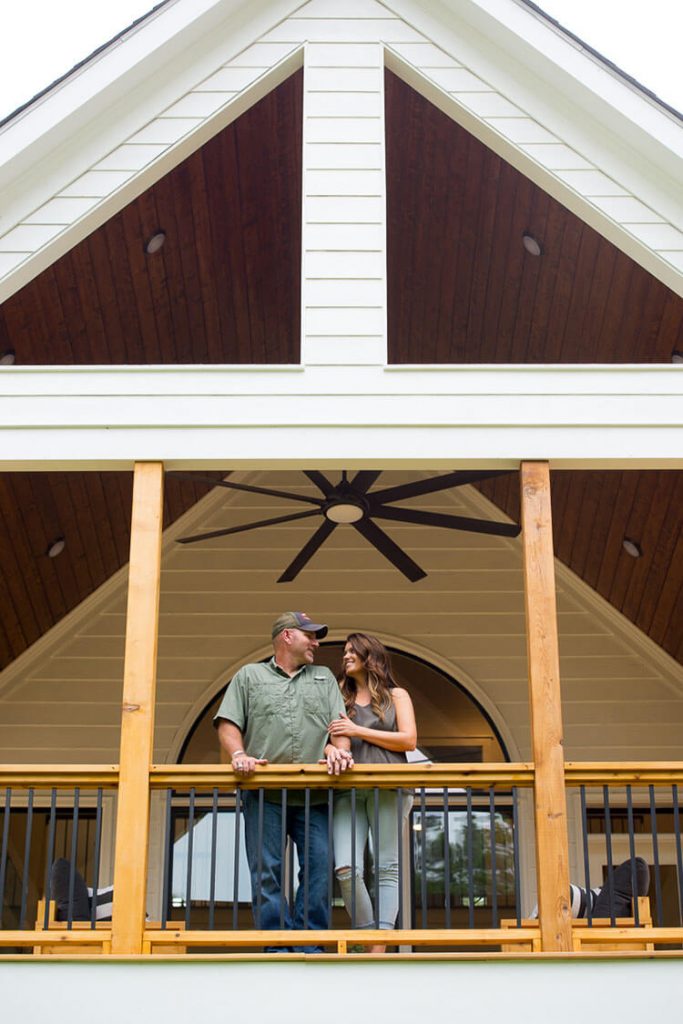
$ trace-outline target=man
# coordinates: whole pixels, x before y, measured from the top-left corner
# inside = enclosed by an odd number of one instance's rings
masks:
[[[303,612],[285,612],[272,626],[274,656],[269,662],[244,665],[233,678],[214,719],[222,748],[227,752],[235,772],[246,777],[268,762],[283,764],[327,762],[328,773],[337,775],[353,765],[348,737],[329,738],[328,723],[346,712],[338,684],[329,669],[313,665],[316,650],[328,631],[327,626],[315,623]],[[329,868],[327,792],[311,790],[308,808],[303,791],[267,791],[263,794],[247,790],[243,795],[246,847],[252,882],[252,905],[257,929],[326,929],[328,925],[328,884]],[[299,885],[293,913],[286,900],[283,890],[283,849],[288,835],[296,846],[299,862]]]

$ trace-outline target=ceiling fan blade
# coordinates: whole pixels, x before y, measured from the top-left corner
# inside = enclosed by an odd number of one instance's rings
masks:
[[[364,519],[352,524],[357,531],[363,536],[389,561],[405,576],[412,582],[422,579],[427,575],[384,531],[369,519]]]
[[[318,529],[304,546],[278,579],[278,583],[294,581],[294,579],[327,538],[334,530],[338,524],[334,523],[329,520],[325,519]]]
[[[375,471],[365,470],[357,473],[350,482],[351,489],[360,494],[366,494],[369,489],[381,474],[381,471]]]
[[[386,503],[405,499],[491,478],[508,474],[513,471],[508,470],[490,471],[485,470],[481,471],[456,471],[423,480],[419,480],[374,492],[370,497],[373,503]]]
[[[334,492],[334,486],[321,472],[312,470],[310,471],[304,469],[304,474],[319,488],[326,497],[328,497]],[[314,499],[320,503],[321,499]]]
[[[237,526],[208,532],[181,538],[177,538],[177,543],[187,544],[208,539],[240,533],[263,527],[310,517],[321,514],[318,509],[277,517]]]
[[[219,480],[189,472],[177,471],[172,471],[167,475],[209,484],[235,490],[282,498],[321,506],[323,503],[322,499],[296,494],[289,492],[223,480]]]
[[[517,537],[521,531],[521,527],[513,523],[507,523],[406,508],[388,507],[373,508],[372,515],[377,518],[459,530],[478,533],[510,537]]]

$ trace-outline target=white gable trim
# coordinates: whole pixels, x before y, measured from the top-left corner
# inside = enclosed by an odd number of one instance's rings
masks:
[[[381,43],[390,52],[389,65],[452,116],[671,287],[683,295],[683,205],[679,191],[683,170],[683,130],[679,121],[515,0],[463,0],[417,4],[412,0],[311,0],[305,6],[274,0],[249,5],[248,14],[233,0],[204,0],[194,21],[189,0],[179,0],[123,41],[64,84],[0,133],[0,184],[7,201],[0,222],[0,301],[6,298],[200,145],[296,68],[303,42]],[[70,97],[78,89],[81,107],[65,111],[55,130],[41,135],[46,111]],[[88,83],[96,91],[83,102]],[[352,114],[352,91],[346,94]]]

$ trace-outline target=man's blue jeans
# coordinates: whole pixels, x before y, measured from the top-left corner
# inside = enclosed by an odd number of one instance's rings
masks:
[[[261,930],[296,929],[328,929],[328,880],[329,868],[328,817],[327,804],[313,804],[309,806],[308,840],[306,852],[305,806],[286,806],[284,824],[282,804],[262,798],[262,825],[259,826],[259,793],[245,790],[243,798],[246,850],[250,869],[252,888],[252,906],[256,928]],[[299,861],[298,887],[292,911],[287,901],[283,886],[284,879],[282,858],[283,846],[288,835],[294,841]],[[293,947],[295,951],[320,952],[322,947]]]

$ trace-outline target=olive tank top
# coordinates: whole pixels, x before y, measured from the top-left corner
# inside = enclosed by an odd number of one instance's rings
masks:
[[[351,737],[351,751],[356,764],[389,763],[405,763],[407,759],[405,752],[391,751],[359,738]],[[391,707],[386,711],[383,721],[378,717],[371,705],[365,706],[355,705],[355,714],[353,720],[360,726],[370,729],[393,732],[397,732],[395,706],[392,701]]]

